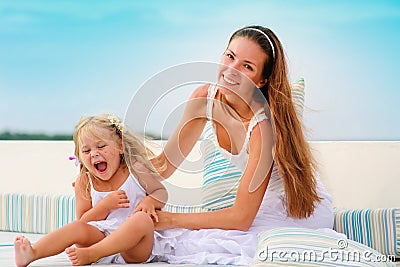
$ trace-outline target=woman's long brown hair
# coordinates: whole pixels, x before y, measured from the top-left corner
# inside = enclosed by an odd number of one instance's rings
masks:
[[[296,218],[306,218],[313,214],[317,202],[322,199],[317,195],[315,174],[316,168],[316,164],[311,152],[309,145],[304,136],[302,124],[296,112],[294,103],[292,99],[291,87],[288,80],[286,60],[282,45],[279,40],[273,32],[267,28],[259,26],[250,26],[238,30],[232,36],[229,42],[235,38],[240,37],[247,38],[255,42],[263,49],[267,56],[267,59],[263,69],[263,78],[267,79],[267,83],[264,87],[260,88],[269,105],[273,119],[276,136],[274,160],[280,174],[284,181],[288,216]],[[268,42],[267,36],[272,41]],[[274,47],[271,47],[271,42]]]

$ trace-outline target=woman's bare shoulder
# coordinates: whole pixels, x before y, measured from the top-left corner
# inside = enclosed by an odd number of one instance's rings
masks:
[[[188,120],[187,115],[191,118],[200,118],[204,117],[205,118],[206,105],[209,85],[205,84],[195,89],[190,97],[189,101],[187,101],[186,106],[184,117]]]
[[[192,99],[197,98],[203,98],[207,97],[208,93],[208,90],[210,85],[209,84],[205,84],[196,88],[193,92],[190,98]]]

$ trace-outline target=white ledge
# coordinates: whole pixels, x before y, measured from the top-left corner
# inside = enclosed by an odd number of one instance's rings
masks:
[[[320,175],[322,180],[333,197],[335,206],[345,208],[377,208],[400,207],[399,189],[400,185],[400,141],[316,141],[310,143],[319,166]],[[78,173],[78,167],[67,158],[74,154],[73,141],[0,141],[1,192],[15,192],[57,194],[73,194],[73,189],[71,185]],[[199,188],[201,184],[201,173],[191,174],[178,172],[167,181],[172,184],[187,188]],[[201,162],[201,153],[198,146],[189,157],[192,161]],[[180,197],[172,195],[169,199],[176,199]]]

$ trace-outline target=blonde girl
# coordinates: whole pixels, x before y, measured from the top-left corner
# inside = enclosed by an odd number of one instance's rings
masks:
[[[148,157],[148,151],[140,138],[128,132],[123,130],[123,125],[117,117],[106,114],[99,115],[82,117],[75,129],[74,136],[75,154],[80,163],[80,174],[75,183],[76,211],[77,220],[48,234],[32,245],[28,239],[23,236],[16,237],[14,244],[16,266],[23,267],[38,259],[58,254],[65,250],[74,266],[74,255],[76,247],[83,248],[97,243],[113,232],[126,220],[130,221],[131,232],[136,241],[129,250],[119,250],[113,255],[103,258],[95,258],[89,263],[130,263],[145,262],[151,254],[153,243],[153,219],[157,221],[156,209],[162,209],[167,197],[167,192],[158,179],[157,173],[150,163]]]

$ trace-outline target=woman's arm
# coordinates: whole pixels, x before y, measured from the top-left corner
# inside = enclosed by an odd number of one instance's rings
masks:
[[[207,120],[206,116],[207,94],[209,85],[204,85],[197,88],[193,93],[187,103],[181,120],[168,140],[161,154],[154,159],[157,162],[161,162],[166,164],[166,169],[161,174],[162,178],[167,178],[171,176],[191,151],[201,134]]]
[[[145,202],[149,203],[154,209],[160,209],[164,207],[168,199],[168,193],[161,181],[162,178],[157,175],[149,170],[143,164],[139,162],[135,162],[133,166],[132,171],[134,172],[135,176],[140,184],[146,192],[147,196]],[[137,211],[138,209],[134,210]]]
[[[175,228],[202,229],[214,228],[227,229],[233,229],[247,231],[252,224],[257,213],[267,187],[272,168],[272,149],[273,145],[272,136],[272,129],[268,121],[262,121],[253,128],[249,143],[249,159],[247,165],[240,182],[235,202],[232,207],[227,208],[216,211],[204,213],[194,213],[184,214],[158,212],[159,222],[156,226],[157,229]]]

